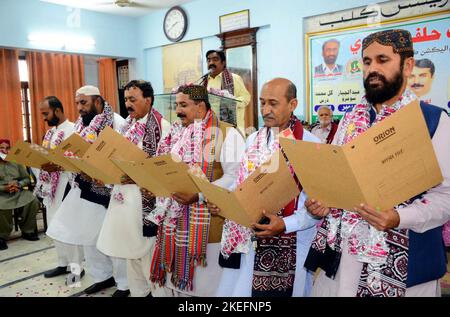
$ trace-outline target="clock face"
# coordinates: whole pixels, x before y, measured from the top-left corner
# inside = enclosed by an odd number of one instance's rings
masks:
[[[187,18],[185,13],[182,9],[178,7],[174,7],[168,11],[165,17],[164,22],[164,26],[163,26],[165,34],[168,39],[172,41],[178,41],[182,39],[187,29]]]

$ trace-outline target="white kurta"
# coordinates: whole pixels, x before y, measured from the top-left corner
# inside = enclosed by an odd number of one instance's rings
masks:
[[[61,172],[58,184],[56,189],[55,196],[52,202],[51,202],[46,199],[43,200],[47,211],[47,219],[48,223],[51,223],[53,217],[60,205],[62,201],[65,189],[69,179],[71,173],[67,172]],[[54,132],[51,139],[49,140],[50,148],[56,147],[55,142],[60,131],[64,131],[64,135],[63,140],[67,139],[74,131],[74,123],[66,120],[56,127],[51,128]],[[40,169],[32,169],[37,179],[39,179]]]
[[[142,235],[142,229],[143,225],[142,216],[142,198],[140,188],[136,185],[130,184],[128,185],[114,185],[109,206],[99,236],[97,244],[97,248],[106,255],[129,259],[138,259],[144,257],[152,247],[148,238]],[[161,139],[165,138],[170,130],[170,123],[163,118],[161,123],[162,129],[162,134]],[[123,202],[120,202],[113,198],[115,193],[120,193],[123,195]],[[146,123],[148,115],[144,117],[137,122]],[[137,145],[142,149],[142,141]]]
[[[167,274],[166,283],[167,287],[185,295],[204,297],[209,297],[214,295],[221,279],[222,272],[222,268],[218,263],[220,248],[220,243],[208,243],[206,255],[207,267],[197,266],[195,267],[193,283],[193,291],[181,291],[174,286],[171,281],[171,274]],[[219,179],[212,183],[223,188],[229,189],[233,184],[237,178],[241,159],[245,148],[245,143],[241,135],[235,128],[229,128],[221,149],[220,160],[224,175]]]
[[[444,113],[442,113],[438,127],[432,139],[433,147],[444,179],[441,184],[429,190],[424,197],[428,202],[428,204],[423,204],[418,201],[404,208],[397,210],[400,217],[400,224],[398,228],[403,229],[409,229],[419,233],[424,232],[442,225],[450,220],[450,138],[450,118]],[[349,242],[342,240],[342,253],[339,268],[334,280],[326,277],[323,271],[320,272],[318,277],[314,284],[312,296],[347,296],[354,297],[357,293],[358,284],[363,264],[357,260],[357,256],[349,254],[347,246]],[[438,281],[435,280],[406,289],[406,296],[440,296],[440,287]]]
[[[47,235],[53,239],[66,243],[78,245],[96,245],[98,235],[102,226],[106,211],[103,206],[80,198],[82,191],[78,188],[72,188],[58,209],[47,231]],[[118,114],[114,113],[113,129],[120,132],[120,127],[125,123],[125,119]]]
[[[294,283],[293,296],[308,296],[312,288],[313,276],[304,267],[304,262],[308,253],[311,243],[316,233],[316,227],[318,220],[312,217],[305,209],[304,204],[306,197],[306,193],[302,192],[299,199],[298,206],[293,215],[283,218],[286,228],[286,233],[297,232],[296,259],[296,267]],[[219,287],[216,293],[212,294],[213,296],[226,297],[251,297],[255,252],[252,246],[249,246],[250,253],[241,255],[240,269],[236,269],[224,268]],[[303,140],[313,142],[320,142],[320,140],[309,132],[304,129]],[[246,146],[247,148],[255,142],[257,131],[247,138]],[[273,144],[274,140],[272,133],[269,140],[269,145]],[[237,184],[232,187],[235,188]]]

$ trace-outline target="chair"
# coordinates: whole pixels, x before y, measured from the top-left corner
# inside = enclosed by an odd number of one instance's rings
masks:
[[[46,208],[42,201],[42,199],[38,198],[39,204],[39,208],[37,213],[42,213],[43,220],[44,224],[44,232],[46,232],[48,227],[47,219],[47,215]],[[13,217],[14,229],[15,231],[19,231],[19,226],[20,216],[23,207],[19,208],[17,208],[13,209]],[[36,233],[38,233],[38,230],[36,226]]]

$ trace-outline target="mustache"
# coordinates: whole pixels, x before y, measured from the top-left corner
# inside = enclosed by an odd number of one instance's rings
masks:
[[[377,79],[385,84],[387,83],[386,77],[380,74],[375,72],[376,73],[370,73],[364,81],[367,84],[365,85],[370,85],[369,82],[372,79]]]
[[[272,114],[268,114],[268,115],[263,116],[263,119],[274,119],[273,115]]]
[[[187,116],[183,114],[177,114],[177,117],[180,118],[184,118]]]
[[[126,107],[126,110],[129,112],[134,112],[135,110],[131,107]]]
[[[208,69],[210,69],[214,68],[215,70],[216,66],[217,65],[212,64],[208,66]]]
[[[413,84],[409,87],[414,88],[420,88],[424,87],[424,85],[416,83],[414,84]]]
[[[381,81],[385,82],[386,80],[386,78],[382,75],[376,72],[372,72],[374,73],[370,73],[366,79],[366,81],[368,81],[373,78],[375,78]]]

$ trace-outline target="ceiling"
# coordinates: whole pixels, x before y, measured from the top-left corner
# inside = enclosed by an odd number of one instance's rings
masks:
[[[180,5],[193,1],[191,0],[120,0],[39,0],[41,1],[75,8],[79,8],[110,14],[135,17],[142,16],[157,10],[166,9],[176,5]],[[128,7],[121,7],[115,4],[116,1],[121,2],[132,2],[133,4]]]

